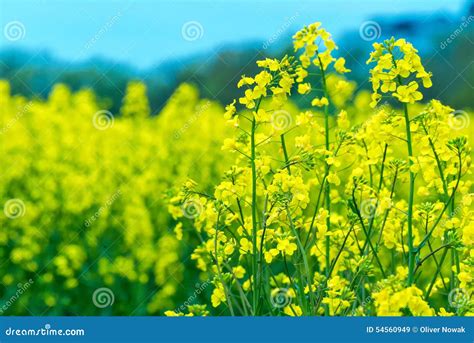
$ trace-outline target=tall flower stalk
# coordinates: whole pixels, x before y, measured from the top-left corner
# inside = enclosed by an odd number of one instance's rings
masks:
[[[409,43],[402,39],[396,41],[393,38],[386,41],[382,44],[374,43],[375,51],[372,53],[368,63],[375,61],[377,64],[371,71],[374,92],[372,96],[374,107],[382,96],[378,93],[379,89],[382,93],[389,93],[402,104],[405,127],[406,141],[408,157],[409,175],[408,205],[407,212],[407,228],[408,264],[407,285],[410,286],[414,282],[415,260],[415,254],[413,226],[413,213],[415,189],[415,174],[413,167],[415,158],[413,152],[410,118],[408,111],[408,103],[412,104],[422,99],[422,93],[418,91],[419,86],[417,80],[421,80],[425,87],[431,87],[431,73],[426,72],[417,53],[417,50]],[[406,86],[403,82],[404,78],[411,80]]]
[[[413,153],[411,133],[410,124],[410,120],[408,112],[408,107],[406,103],[403,104],[405,122],[406,130],[406,137],[408,154],[409,164],[409,193],[408,200],[407,223],[408,249],[408,274],[407,283],[409,286],[413,283],[414,279],[415,258],[413,230],[413,208],[414,204],[415,182],[415,175],[411,168],[413,164]]]

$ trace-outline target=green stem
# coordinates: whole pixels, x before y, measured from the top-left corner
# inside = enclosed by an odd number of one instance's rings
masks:
[[[388,208],[385,213],[381,228],[380,230],[378,239],[376,245],[376,249],[378,250],[379,245],[380,245],[384,229],[390,212],[390,208]],[[396,168],[392,182],[392,184],[390,194],[390,201],[393,202],[393,200],[394,192],[398,176],[398,168]]]
[[[322,191],[325,189],[325,185],[328,174],[330,167],[325,173],[323,177],[321,182],[321,186],[319,190],[311,222],[310,226],[309,231],[304,244],[305,248],[307,247],[308,243],[313,244],[316,237],[316,229],[313,230],[315,222],[316,217],[318,213],[320,200],[321,200]],[[335,150],[334,156],[338,156],[337,155],[342,145],[342,141],[341,141]],[[309,239],[311,235],[315,236],[311,239],[311,242]]]
[[[385,144],[383,156],[379,182],[377,193],[377,198],[380,194],[380,192],[383,184],[384,172],[386,157],[388,148],[388,144]],[[372,233],[372,230],[374,223],[376,215],[375,214],[378,208],[379,202],[378,197],[377,199],[374,210],[373,211],[373,215],[370,217],[369,222],[368,232],[368,236],[371,237]],[[365,245],[364,243],[363,251],[365,251],[367,247],[367,245],[366,247],[367,241]]]
[[[414,242],[413,231],[413,210],[414,202],[415,180],[415,175],[410,167],[413,165],[413,153],[411,132],[410,125],[410,120],[408,112],[408,107],[406,103],[403,104],[405,121],[407,142],[407,146],[409,161],[409,191],[407,219],[407,224],[408,228],[407,232],[408,246],[408,272],[407,283],[409,287],[412,284],[414,279],[415,263],[415,252],[413,242]]]
[[[222,285],[224,290],[224,294],[231,314],[233,316],[235,315],[232,303],[232,300],[230,296],[230,292],[227,287],[223,279],[217,253],[218,237],[219,230],[218,223],[219,225],[220,209],[217,216],[217,218],[215,228],[214,247],[215,261],[217,269],[218,274],[218,278]]]
[[[414,239],[413,234],[413,214],[414,196],[415,178],[415,174],[412,172],[411,167],[413,164],[413,153],[411,131],[410,125],[410,121],[407,103],[403,103],[404,114],[406,131],[406,136],[407,148],[409,160],[408,164],[409,168],[409,191],[407,219],[408,233],[407,231],[408,247],[408,272],[407,283],[409,287],[414,281],[415,257],[415,251],[413,243]],[[392,62],[395,68],[397,68],[397,65],[395,57],[390,49],[388,50],[392,56]],[[399,86],[402,86],[402,80],[400,75],[398,75],[397,79]]]
[[[330,184],[326,180],[325,187],[325,206],[328,213],[326,220],[327,232],[330,233],[330,216],[331,212],[330,201]],[[325,140],[325,147],[328,152],[330,148],[329,133],[329,105],[325,105],[324,114]],[[331,236],[327,235],[325,240],[326,254],[326,276],[329,276],[331,257],[330,259],[330,237]],[[322,83],[323,84],[324,96],[329,99],[327,88],[325,72],[323,66],[322,62],[319,56],[318,57],[319,63],[321,71]],[[329,165],[325,160],[325,174],[329,176]]]
[[[446,248],[447,249],[451,248],[450,247],[450,244],[445,244],[432,251],[426,256],[421,260],[418,262],[414,272],[415,274],[420,266],[428,259],[432,256],[435,257],[435,254],[439,251]]]
[[[298,248],[299,248],[303,261],[305,271],[306,275],[306,281],[309,288],[309,295],[310,301],[309,305],[310,313],[312,307],[314,304],[314,294],[312,288],[312,272],[309,265],[306,254],[305,250],[298,234],[294,225],[288,206],[286,206],[286,210],[292,232],[296,239]],[[303,289],[300,291],[304,291],[304,287]]]
[[[427,299],[430,295],[430,294],[438,276],[438,274],[441,270],[443,263],[446,257],[449,250],[450,249],[445,249],[439,263],[439,267],[437,268],[429,286],[425,294],[424,298]]]
[[[291,286],[294,290],[298,289],[295,284],[292,277],[290,272],[289,269],[287,261],[286,255],[283,251],[282,255],[283,255],[284,266],[287,277],[288,276],[290,283]],[[300,297],[299,302],[300,302],[300,306],[303,307],[303,302],[304,304],[303,298],[303,294],[302,292],[298,292],[298,296]],[[293,306],[290,306],[290,308],[294,315],[297,316],[296,312],[294,311]],[[301,283],[301,278],[299,278],[299,282]],[[277,284],[275,280],[275,284],[279,287]]]
[[[443,209],[441,211],[432,227],[422,240],[419,245],[417,249],[419,251],[424,245],[431,236],[434,231],[439,223],[440,223],[443,215],[446,210],[450,205],[450,203],[454,201],[454,197],[456,193],[459,186],[460,181],[462,172],[462,162],[461,157],[462,156],[458,155],[459,163],[459,167],[457,179],[456,184],[453,189],[449,198],[444,205]]]
[[[252,118],[251,129],[250,141],[251,147],[251,156],[252,184],[252,242],[253,248],[252,263],[253,285],[253,314],[258,315],[257,311],[258,297],[257,290],[259,283],[258,271],[257,252],[257,234],[258,230],[257,225],[257,181],[256,162],[255,164],[256,156],[256,147],[255,140],[256,126],[256,121],[255,117]],[[262,98],[262,96],[258,101],[255,111],[258,111]]]
[[[355,187],[352,192],[352,202],[354,207],[354,211],[358,218],[362,228],[367,240],[364,245],[367,244],[372,252],[375,259],[379,267],[382,274],[383,278],[387,278],[382,264],[378,256],[377,252],[372,243],[369,236],[359,209],[355,198]],[[365,256],[365,253],[363,249],[362,250],[362,251]]]
[[[258,286],[258,294],[259,304],[258,309],[262,301],[261,293],[263,282],[263,268],[264,262],[263,255],[263,251],[267,226],[266,225],[266,219],[267,207],[268,195],[265,199],[263,211],[262,216],[262,224],[263,230],[262,235],[260,240],[259,259],[259,271],[258,271],[262,285],[260,283]]]
[[[331,264],[329,274],[327,278],[324,282],[323,284],[323,288],[325,289],[333,271],[340,256],[345,246],[349,236],[352,231],[354,227],[354,225],[352,225],[349,229],[348,233],[346,235],[340,248],[337,253],[335,258]],[[318,298],[314,311],[316,315],[324,295],[324,290],[322,290],[319,295]]]
[[[288,174],[291,175],[291,171],[289,161],[286,145],[285,141],[284,134],[281,134],[280,136],[282,148],[285,160],[285,164],[288,171]]]

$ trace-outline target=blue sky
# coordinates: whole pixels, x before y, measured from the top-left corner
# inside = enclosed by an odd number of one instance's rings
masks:
[[[363,0],[355,1],[329,0],[297,1],[293,0],[251,1],[215,1],[106,0],[97,1],[87,0],[0,0],[0,22],[3,33],[0,39],[1,47],[16,47],[51,51],[55,56],[72,61],[80,61],[96,55],[145,68],[161,61],[209,51],[225,44],[237,44],[249,41],[269,41],[273,37],[280,38],[288,35],[301,26],[316,21],[322,21],[325,27],[336,36],[345,30],[356,29],[366,20],[375,15],[417,13],[428,15],[438,13],[455,13],[461,10],[464,4],[464,0]],[[6,39],[6,30],[11,22],[19,26],[22,38],[17,40]]]

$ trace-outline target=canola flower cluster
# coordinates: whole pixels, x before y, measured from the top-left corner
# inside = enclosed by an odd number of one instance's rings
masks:
[[[202,304],[189,306],[187,312],[166,311],[166,315],[319,315],[360,315],[395,316],[474,315],[474,304],[471,297],[474,286],[474,232],[472,176],[468,126],[452,125],[459,119],[453,109],[437,100],[423,99],[422,88],[431,87],[431,73],[426,71],[416,49],[404,39],[390,39],[375,45],[368,61],[373,92],[355,92],[356,86],[347,76],[350,72],[343,57],[337,58],[337,46],[328,32],[317,22],[294,34],[294,54],[280,59],[267,59],[256,62],[262,71],[253,76],[243,76],[237,85],[243,94],[226,107],[224,117],[234,134],[223,140],[222,150],[235,159],[212,189],[191,179],[169,196],[169,210],[176,221],[175,231],[178,239],[196,245],[191,255],[204,280],[211,280],[213,290]],[[299,110],[290,99],[296,92],[311,100],[311,108]],[[191,218],[181,212],[183,204],[192,202],[198,209]]]
[[[172,184],[183,181],[192,175],[202,180],[212,180],[221,172],[220,161],[226,158],[218,148],[227,131],[214,129],[215,125],[225,129],[225,122],[221,114],[223,110],[219,104],[200,98],[195,86],[182,84],[158,114],[151,117],[145,87],[141,82],[132,82],[128,87],[119,117],[101,108],[101,103],[90,90],[70,91],[65,85],[56,85],[46,101],[11,95],[8,82],[0,81],[0,158],[2,167],[0,187],[0,307],[17,292],[17,285],[31,279],[35,283],[12,305],[2,311],[7,315],[131,315],[160,314],[165,309],[172,307],[186,294],[181,285],[186,267],[183,261],[181,245],[174,235],[163,195]],[[95,290],[106,287],[115,298],[114,305],[103,308],[96,307],[92,298]],[[202,119],[198,126],[195,120],[196,116]]]

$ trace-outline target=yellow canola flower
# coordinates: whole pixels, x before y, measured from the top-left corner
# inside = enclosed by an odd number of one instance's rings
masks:
[[[236,112],[236,108],[235,106],[236,100],[233,100],[233,102],[225,107],[225,111],[224,116],[225,119],[229,120],[233,117]]]
[[[255,81],[254,79],[250,77],[242,76],[242,77],[239,82],[238,81],[237,87],[240,88],[245,85],[251,85],[255,83]]]
[[[330,172],[327,177],[327,182],[328,182],[337,186],[340,185],[341,181],[339,177],[336,173]]]
[[[220,285],[215,288],[214,289],[212,293],[211,298],[212,305],[213,307],[217,307],[222,303],[226,301],[226,297],[224,289],[222,285]]]
[[[416,79],[421,80],[425,89],[432,86],[431,78],[432,74],[425,71],[417,51],[412,44],[403,39],[396,40],[392,38],[383,42],[383,44],[377,43],[373,44],[374,50],[370,55],[367,64],[372,63],[376,64],[370,71],[373,91],[371,107],[375,107],[380,100],[382,96],[378,93],[379,89],[382,93],[388,93],[401,102],[413,104],[418,101],[422,100],[423,96],[418,89],[419,85]],[[406,85],[405,79],[410,79],[412,80]]]
[[[308,83],[300,83],[298,86],[298,93],[303,94],[308,94],[311,90],[311,85]]]
[[[412,81],[412,82],[405,86],[401,86],[397,87],[397,92],[392,95],[397,98],[399,101],[407,103],[413,104],[417,101],[421,100],[423,97],[421,92],[417,91],[418,89],[418,85],[416,81]]]
[[[286,315],[291,316],[302,316],[303,312],[300,306],[293,304],[287,305],[289,306],[284,307],[283,311]]]
[[[451,312],[445,311],[447,310],[443,307],[441,307],[438,313],[439,316],[454,316],[455,314]]]
[[[346,68],[345,65],[346,60],[342,57],[339,57],[334,64],[334,67],[337,72],[341,73],[341,74],[350,72],[351,70]]]
[[[264,256],[266,263],[271,263],[276,256],[278,256],[280,250],[273,248],[264,253]]]
[[[250,253],[252,251],[253,247],[252,243],[246,238],[245,237],[240,240],[240,250],[242,254]]]
[[[268,58],[264,60],[257,61],[257,65],[260,67],[266,68],[273,72],[276,71],[278,71],[280,67],[280,65],[279,61],[275,59],[270,59]]]
[[[257,112],[254,112],[254,116],[257,123],[261,123],[270,122],[271,118],[271,113],[267,111],[264,109],[260,108]]]
[[[297,249],[297,245],[289,240],[290,239],[278,239],[277,249],[282,253],[289,256],[293,255],[293,254]]]
[[[382,316],[398,316],[402,315],[402,309],[408,309],[413,316],[432,316],[436,313],[422,297],[423,292],[415,286],[411,286],[394,292],[388,289],[387,288],[373,294],[377,311],[377,315]]]
[[[233,272],[234,276],[238,279],[242,279],[245,275],[246,271],[244,267],[240,266],[238,266],[233,268]]]
[[[183,224],[180,222],[175,226],[174,231],[178,240],[182,240],[183,236]]]
[[[320,98],[316,98],[312,100],[311,104],[312,106],[321,107],[329,105],[329,102],[327,98],[326,97],[322,97]]]

